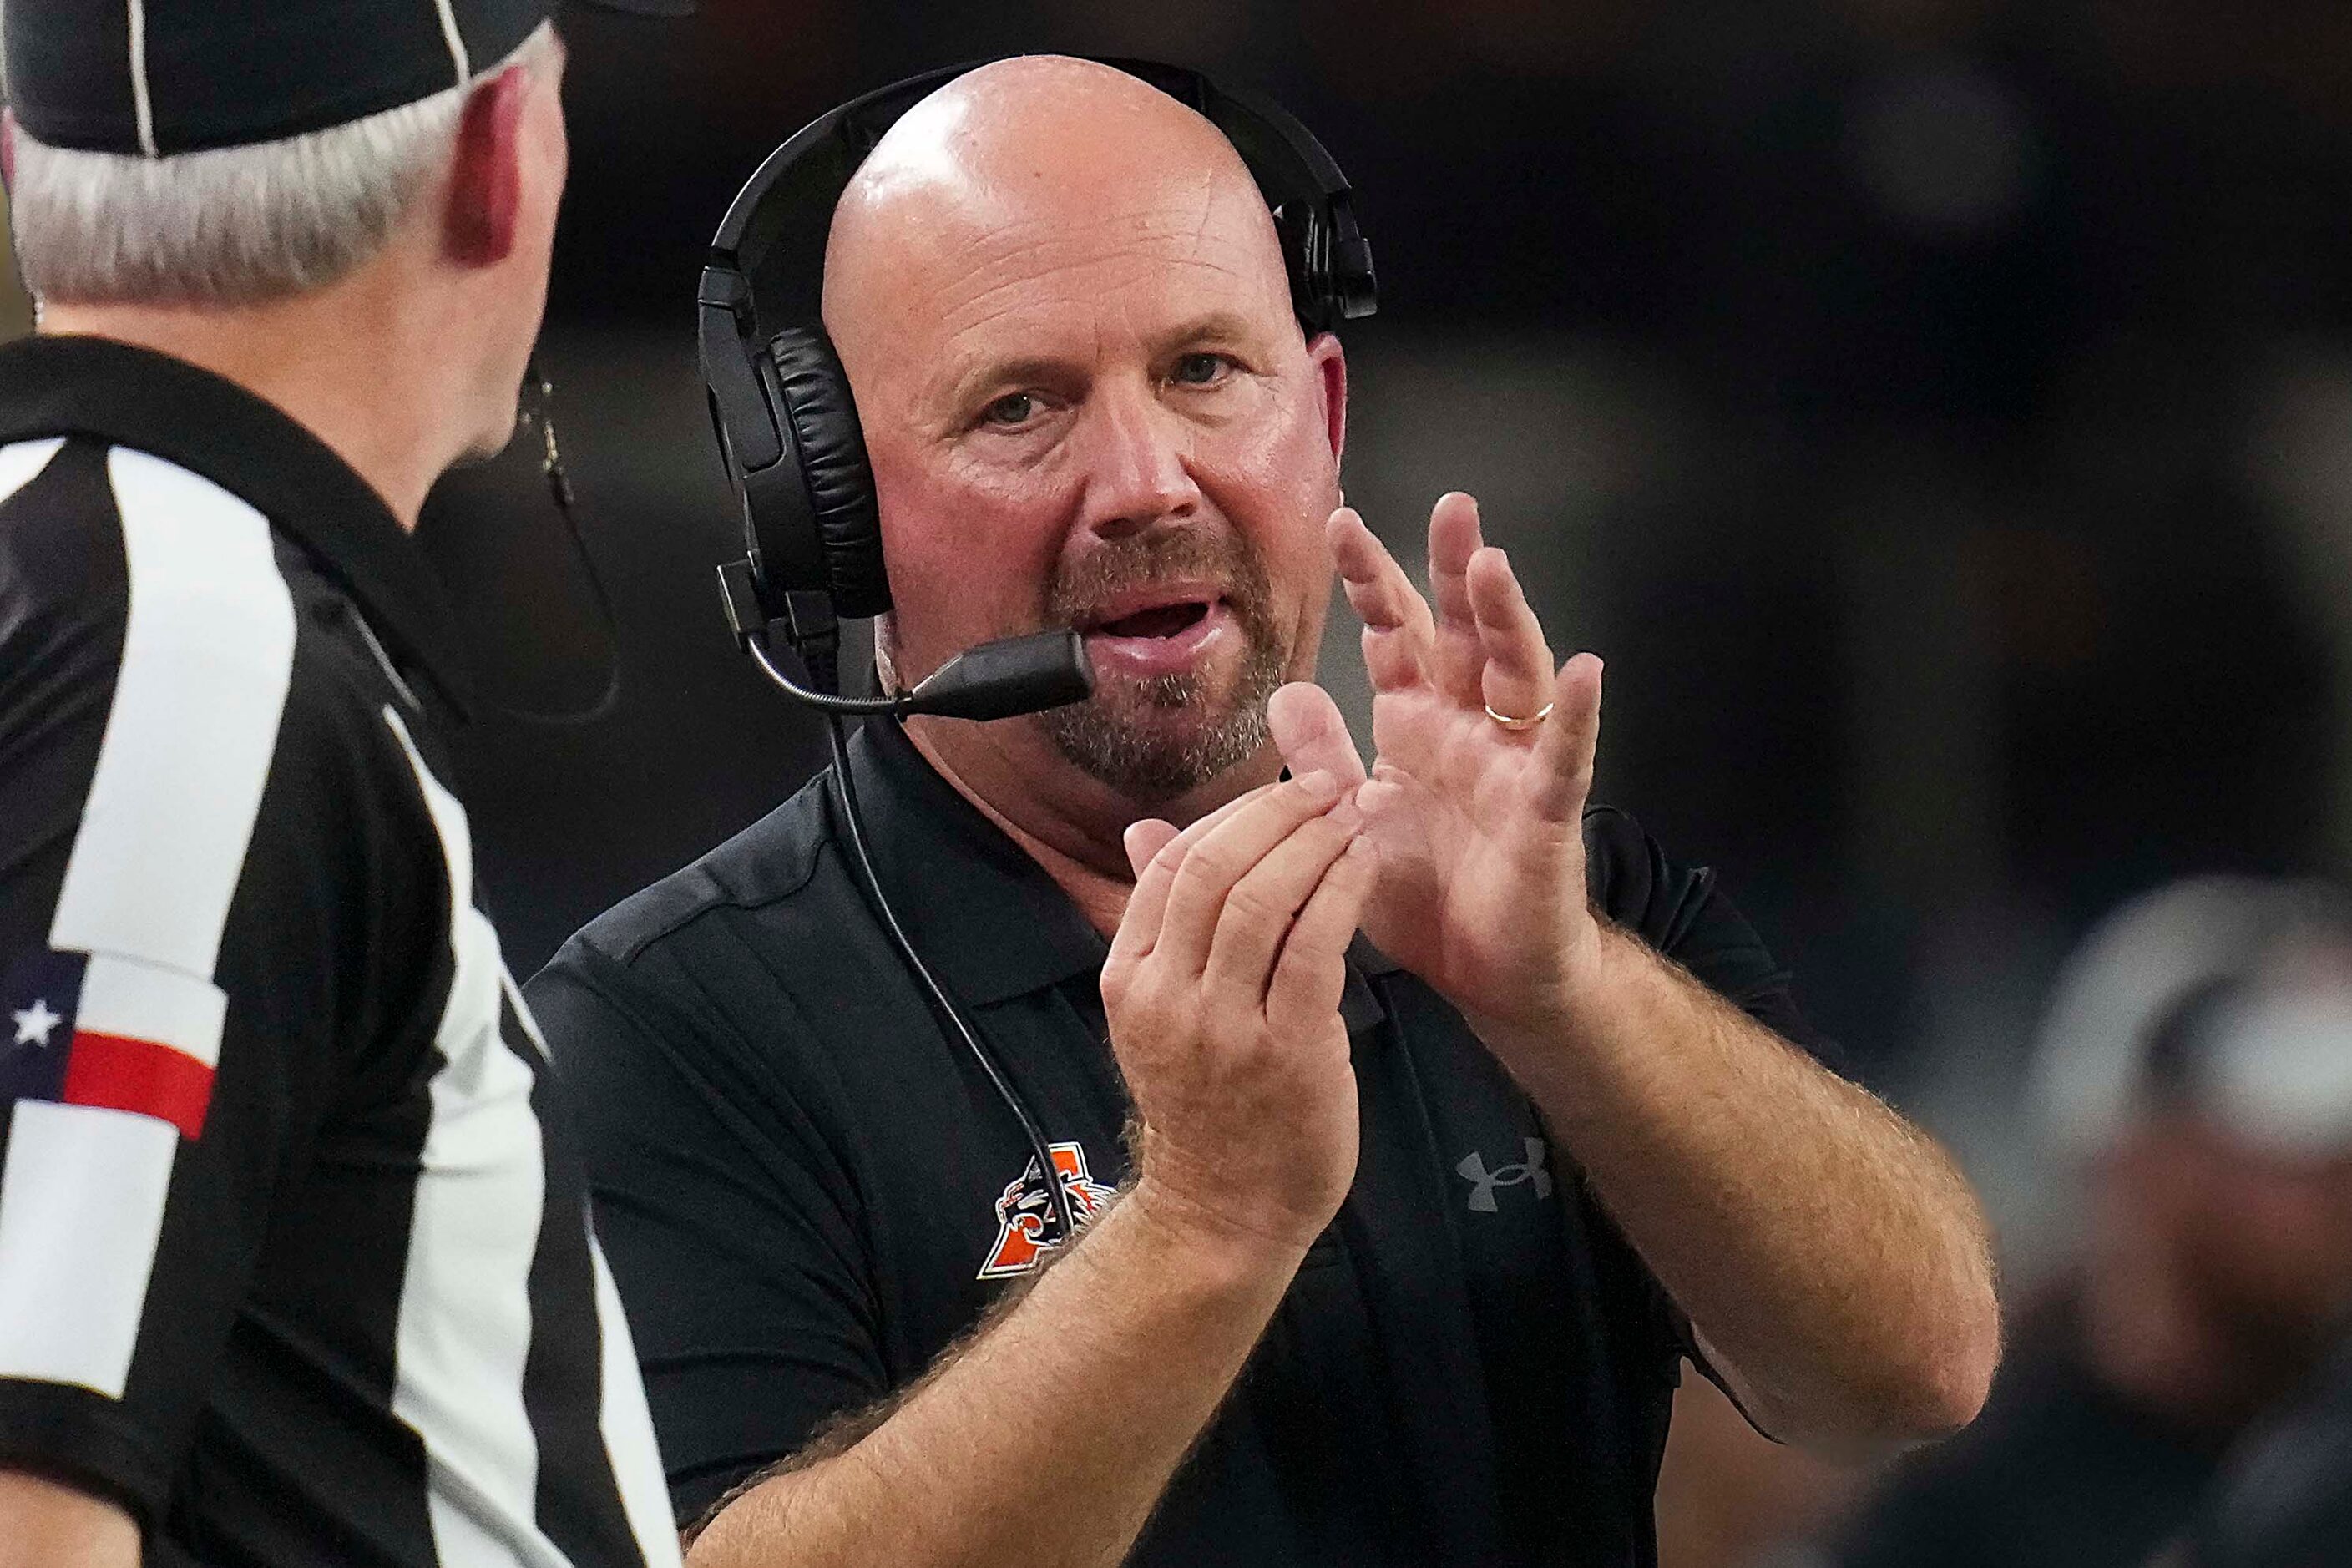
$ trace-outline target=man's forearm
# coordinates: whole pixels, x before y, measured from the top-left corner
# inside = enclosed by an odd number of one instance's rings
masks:
[[[731,1501],[693,1543],[692,1568],[824,1568],[830,1564],[1110,1565],[1124,1556],[1183,1457],[1218,1406],[1286,1289],[1301,1254],[1236,1236],[1228,1245],[1204,1245],[1194,1221],[1140,1188],[1123,1196],[1014,1307],[934,1371],[877,1427],[843,1452],[773,1477]]]
[[[1973,1417],[1999,1355],[1998,1312],[1984,1226],[1971,1192],[1943,1152],[1875,1098],[1830,1073],[1624,933],[1603,929],[1601,978],[1570,1019],[1541,1032],[1483,1029],[1656,1275],[1694,1322],[1717,1368],[1768,1431],[1824,1449],[1861,1454],[1944,1432]]]

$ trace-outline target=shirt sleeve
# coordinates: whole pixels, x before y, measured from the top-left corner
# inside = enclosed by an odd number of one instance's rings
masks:
[[[0,1463],[37,1470],[121,1503],[150,1525],[162,1510],[204,1405],[268,1223],[272,1197],[324,1072],[338,970],[352,944],[356,905],[339,891],[355,860],[352,845],[328,839],[316,799],[348,797],[349,732],[291,693],[297,619],[266,522],[223,494],[220,511],[156,510],[118,531],[71,511],[0,514]],[[50,479],[62,485],[104,456],[76,442],[55,458]],[[140,475],[118,463],[113,479],[128,492]]]
[[[1589,886],[1595,904],[1612,920],[1759,1022],[1834,1070],[1843,1070],[1835,1047],[1816,1030],[1796,1004],[1790,973],[1776,961],[1748,921],[1722,890],[1713,869],[1676,864],[1624,811],[1604,806],[1588,810],[1584,823]]]
[[[1796,1004],[1790,976],[1719,886],[1713,870],[1675,863],[1633,817],[1611,806],[1588,809],[1583,824],[1590,893],[1600,910],[1661,955],[1682,966],[1708,988],[1833,1072],[1841,1069],[1834,1048],[1808,1021]],[[1706,1360],[1686,1315],[1627,1244],[1622,1251],[1637,1274],[1658,1354],[1691,1362],[1755,1425],[1735,1392]]]
[[[656,954],[625,965],[576,936],[526,988],[577,1118],[595,1204],[597,1227],[632,1327],[677,1518],[690,1526],[738,1481],[799,1449],[832,1415],[867,1405],[888,1391],[868,1246],[850,1178],[824,1137],[820,1089],[790,1081],[773,1050],[747,1043],[680,969]],[[779,1035],[814,1037],[784,1019]]]

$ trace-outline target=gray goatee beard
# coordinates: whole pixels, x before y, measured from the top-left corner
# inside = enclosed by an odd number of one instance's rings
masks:
[[[1240,535],[1212,536],[1188,531],[1140,534],[1103,545],[1076,568],[1058,575],[1046,590],[1045,625],[1068,625],[1118,592],[1180,576],[1196,576],[1220,582],[1245,643],[1241,668],[1221,698],[1215,678],[1197,673],[1102,684],[1088,700],[1039,715],[1046,734],[1067,762],[1139,804],[1158,804],[1195,789],[1255,755],[1267,740],[1266,702],[1286,679],[1289,652],[1271,616],[1271,584],[1257,551]]]

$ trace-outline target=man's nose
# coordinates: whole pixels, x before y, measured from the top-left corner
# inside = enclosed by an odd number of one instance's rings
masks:
[[[1189,467],[1190,434],[1182,420],[1143,388],[1099,394],[1089,407],[1082,457],[1087,469],[1086,525],[1100,535],[1114,537],[1139,531],[1164,520],[1189,518],[1199,507],[1202,496]]]

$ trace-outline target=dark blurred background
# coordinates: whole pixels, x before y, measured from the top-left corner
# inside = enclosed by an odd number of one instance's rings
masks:
[[[1601,788],[1683,857],[1717,866],[1861,1072],[1955,1146],[2000,1224],[2013,1300],[2066,1258],[2072,1211],[2023,1108],[2027,1057],[2056,962],[2092,920],[2126,896],[2189,871],[2340,869],[2352,837],[2352,5],[2324,0],[1204,0],[1142,5],[713,0],[682,30],[586,13],[570,23],[574,158],[545,352],[591,546],[614,588],[626,694],[610,721],[572,731],[493,721],[478,736],[472,798],[514,965],[525,973],[580,921],[764,812],[816,764],[818,736],[728,645],[710,573],[734,542],[692,359],[691,301],[703,244],[742,177],[790,130],[854,92],[942,63],[1027,49],[1163,57],[1272,94],[1315,129],[1352,178],[1382,273],[1381,311],[1346,333],[1355,395],[1347,489],[1391,544],[1410,551],[1442,490],[1475,492],[1560,645],[1595,647],[1611,661]],[[425,529],[510,708],[572,702],[593,692],[598,632],[560,533],[518,459],[453,485]],[[1856,1481],[1751,1442],[1706,1390],[1690,1392],[1662,1507],[1669,1568],[1797,1562]],[[1328,680],[1360,713],[1362,682],[1343,609],[1325,659]]]
[[[952,60],[1040,49],[1168,58],[1274,95],[1318,133],[1353,179],[1382,275],[1381,314],[1345,333],[1355,398],[1347,489],[1391,544],[1411,549],[1442,490],[1472,489],[1560,646],[1598,648],[1611,662],[1601,788],[1683,858],[1717,866],[1861,1073],[1951,1142],[1988,1194],[2014,1279],[2031,1281],[2063,1243],[2063,1208],[2018,1109],[2025,1058],[2055,962],[2090,921],[2125,896],[2189,870],[2337,871],[2352,845],[2352,5],[2331,0],[1172,0],[1147,5],[711,0],[683,27],[585,13],[569,22],[573,165],[543,354],[592,551],[613,586],[625,694],[608,721],[565,730],[491,718],[476,733],[470,782],[484,867],[519,973],[607,903],[697,855],[787,795],[815,764],[819,734],[730,648],[711,575],[735,542],[694,369],[691,303],[703,244],[742,177],[790,130],[853,92]],[[520,453],[445,488],[424,528],[508,709],[578,703],[597,689],[602,634],[561,531]],[[1668,1483],[1670,1563],[1783,1562],[1849,1481],[1803,1468],[1763,1470],[1745,1521],[1700,1521]],[[1332,688],[1362,710],[1344,609],[1325,663]]]
[[[1596,647],[1612,665],[1601,787],[1682,856],[1715,865],[1799,974],[1807,1002],[1873,1082],[1924,1111],[1999,1090],[2057,955],[2094,914],[2184,870],[2333,868],[2352,847],[2352,706],[2341,690],[2351,648],[2352,340],[2352,6],[2329,0],[1174,0],[1155,5],[712,0],[684,27],[583,12],[569,23],[574,160],[544,353],[593,549],[616,595],[625,697],[610,721],[572,731],[492,720],[478,736],[475,798],[515,965],[526,972],[589,914],[719,840],[789,792],[815,762],[816,734],[728,646],[710,573],[734,539],[693,364],[691,301],[703,244],[740,181],[788,131],[853,92],[939,63],[1032,48],[1160,56],[1274,94],[1318,132],[1353,179],[1382,273],[1381,312],[1347,331],[1355,399],[1347,488],[1391,542],[1410,550],[1443,489],[1476,492],[1560,645]],[[501,471],[453,480],[425,528],[508,707],[561,705],[593,692],[602,642],[575,567],[518,453]],[[1325,664],[1335,689],[1361,690],[1343,611]]]

